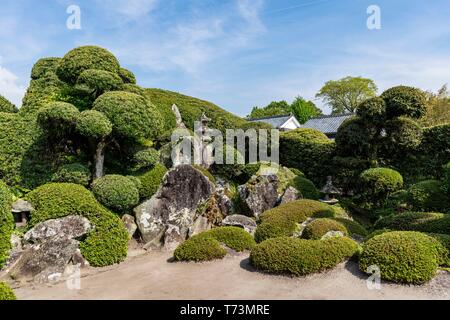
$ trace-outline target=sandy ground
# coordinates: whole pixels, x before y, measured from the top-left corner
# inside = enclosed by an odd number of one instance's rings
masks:
[[[162,252],[149,252],[144,254],[136,252],[124,262],[119,265],[99,269],[89,268],[82,271],[81,290],[69,290],[65,281],[55,285],[39,286],[28,284],[14,289],[19,299],[137,299],[141,300],[150,299],[264,299],[446,299],[450,300],[450,273],[442,271],[430,282],[422,286],[410,286],[381,283],[381,290],[368,290],[366,283],[367,276],[359,272],[357,264],[353,262],[344,263],[327,272],[299,278],[264,274],[255,271],[248,263],[248,253],[236,254],[219,261],[203,263],[170,263],[171,254]]]

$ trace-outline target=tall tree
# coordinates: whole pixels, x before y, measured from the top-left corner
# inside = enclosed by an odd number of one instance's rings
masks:
[[[265,107],[261,108],[257,107],[254,107],[248,117],[251,118],[260,118],[264,117],[282,115],[290,113],[290,106],[287,101],[281,100],[283,101],[274,101]]]
[[[425,116],[421,119],[420,123],[425,126],[432,126],[449,123],[450,121],[450,94],[448,90],[447,83],[439,89],[437,93],[427,92],[427,110]]]
[[[297,96],[290,106],[290,111],[294,114],[298,121],[302,124],[306,122],[310,119],[317,116],[322,115],[322,110],[317,107],[312,101],[308,101],[303,98],[299,96]]]
[[[359,105],[367,99],[375,97],[378,89],[374,81],[368,78],[356,77],[349,77],[351,76],[340,79],[328,81],[320,90],[316,95],[316,98],[320,98],[325,103],[332,107],[332,114],[354,113]]]

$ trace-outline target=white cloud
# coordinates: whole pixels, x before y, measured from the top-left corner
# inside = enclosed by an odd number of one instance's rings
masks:
[[[158,0],[97,0],[100,4],[109,7],[118,13],[132,20],[136,20],[146,16],[156,7]]]
[[[238,10],[241,17],[246,21],[253,32],[258,32],[265,31],[265,27],[260,18],[260,13],[262,9],[264,2],[263,0],[237,0]]]
[[[18,77],[13,73],[0,65],[0,94],[9,100],[17,106],[21,106],[21,102],[26,90],[24,86],[18,83]]]

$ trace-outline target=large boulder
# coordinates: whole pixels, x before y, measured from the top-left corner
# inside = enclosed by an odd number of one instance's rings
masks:
[[[134,211],[137,224],[143,240],[146,244],[146,248],[160,248],[163,244],[166,249],[171,249],[188,237],[189,231],[198,217],[198,208],[209,200],[215,191],[214,184],[199,170],[189,165],[181,165],[176,167],[167,173],[159,189],[151,199],[136,207]]]
[[[285,191],[280,201],[280,205],[294,201],[295,201],[301,198],[301,196],[298,190],[291,186],[289,186]]]
[[[226,217],[222,222],[223,227],[224,226],[235,226],[239,227],[244,228],[244,230],[253,235],[257,227],[256,221],[244,215],[234,214],[236,215],[231,215]]]
[[[239,186],[238,190],[240,197],[246,205],[251,215],[258,218],[260,214],[276,206],[279,197],[278,192],[279,180],[276,175],[261,175],[259,176],[255,176],[248,182],[244,185]]]

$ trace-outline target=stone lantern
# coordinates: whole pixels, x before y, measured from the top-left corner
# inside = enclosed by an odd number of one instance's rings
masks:
[[[341,194],[341,192],[338,188],[334,187],[332,181],[332,177],[328,175],[326,185],[322,188],[321,193],[325,194],[324,195],[324,199],[321,199],[320,201],[328,204],[333,205],[339,202],[340,201],[336,199],[336,196]]]

